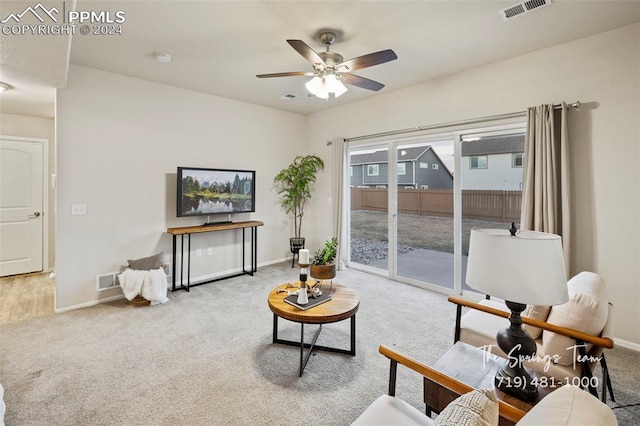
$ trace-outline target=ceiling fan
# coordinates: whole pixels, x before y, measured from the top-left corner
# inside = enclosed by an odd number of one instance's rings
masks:
[[[314,78],[305,84],[307,89],[316,96],[327,100],[330,92],[336,97],[348,91],[343,83],[349,84],[369,90],[378,91],[383,88],[385,84],[350,73],[353,71],[377,65],[397,59],[397,55],[390,49],[379,51],[344,61],[343,56],[336,52],[330,51],[330,46],[336,39],[336,34],[332,32],[322,32],[319,36],[320,40],[326,47],[326,51],[318,53],[301,40],[286,40],[290,45],[313,66],[313,71],[301,71],[263,74],[257,75],[258,78],[264,78],[298,76],[310,76]]]

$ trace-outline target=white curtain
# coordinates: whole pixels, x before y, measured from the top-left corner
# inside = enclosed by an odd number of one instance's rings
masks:
[[[344,139],[339,138],[331,141],[332,145],[332,163],[333,167],[332,188],[332,206],[333,228],[333,235],[337,237],[339,241],[338,252],[336,261],[337,269],[342,270],[346,266],[347,258],[347,254],[344,245],[347,240],[346,229],[343,225],[345,212],[344,210],[345,202],[345,195],[344,186],[346,170],[346,145]]]
[[[553,233],[562,236],[565,261],[567,272],[571,277],[570,250],[571,240],[569,162],[567,122],[567,105],[563,102],[559,111],[556,112],[551,104],[528,108],[527,137],[525,148],[523,197],[521,220],[522,229]]]

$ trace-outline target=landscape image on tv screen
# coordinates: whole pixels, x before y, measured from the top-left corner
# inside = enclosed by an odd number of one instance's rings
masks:
[[[254,212],[255,192],[254,184],[255,176],[255,171],[212,169],[184,168],[178,168],[178,216],[192,216],[225,213]]]

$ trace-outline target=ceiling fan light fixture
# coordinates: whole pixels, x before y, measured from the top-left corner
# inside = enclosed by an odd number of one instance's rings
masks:
[[[316,91],[315,96],[317,96],[319,98],[327,100],[329,99],[329,93],[326,88],[326,85],[324,84],[324,80],[323,78],[322,83]]]
[[[315,51],[302,40],[288,39],[287,43],[298,53],[313,66],[313,72],[296,71],[265,74],[257,74],[257,78],[287,77],[296,76],[315,76],[304,85],[311,95],[324,99],[328,99],[332,92],[335,97],[339,97],[348,91],[345,83],[373,91],[378,91],[385,87],[382,83],[350,73],[350,72],[382,64],[397,59],[397,55],[390,49],[383,50],[356,57],[345,61],[342,55],[329,49],[336,39],[336,33],[326,30],[319,35],[321,41],[326,47],[326,51],[319,53]],[[550,0],[529,0],[533,1],[552,1]]]
[[[328,99],[330,93],[334,93],[334,97],[338,97],[348,91],[347,87],[339,80],[335,74],[328,74],[323,77],[315,76],[308,82],[305,85],[308,91],[315,96],[322,99]]]
[[[325,86],[328,92],[333,93],[335,97],[338,97],[345,93],[348,90],[344,84],[339,80],[335,74],[328,74],[325,78]]]
[[[324,80],[317,76],[315,76],[309,81],[304,85],[310,93],[319,98],[328,99],[329,94],[325,86]]]

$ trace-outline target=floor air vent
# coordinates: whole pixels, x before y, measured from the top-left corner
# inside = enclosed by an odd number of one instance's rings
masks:
[[[114,272],[112,273],[104,274],[96,276],[96,281],[97,291],[102,291],[118,287],[119,285],[118,277],[116,276],[120,273]]]
[[[551,4],[551,0],[527,0],[504,9],[499,12],[503,20],[509,20],[515,17],[529,12],[544,6]]]

